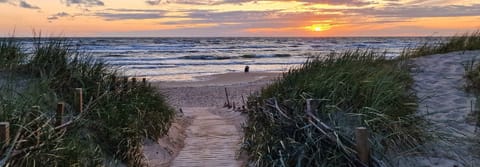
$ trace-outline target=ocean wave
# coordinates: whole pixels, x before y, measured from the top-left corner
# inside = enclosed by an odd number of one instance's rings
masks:
[[[175,68],[179,66],[173,65],[150,65],[148,66],[131,66],[126,68],[133,69],[158,69],[171,68]]]
[[[195,60],[220,60],[231,59],[234,57],[225,56],[221,56],[205,55],[190,55],[186,56],[180,57],[180,59]]]
[[[171,66],[179,67],[182,66],[218,66],[239,65],[289,65],[300,64],[304,63],[305,60],[295,60],[297,61],[283,62],[259,62],[243,61],[239,61],[217,62],[207,62],[209,63],[204,62],[194,63],[190,62],[176,63],[171,63],[149,62],[110,62],[109,65],[125,67],[125,68],[129,68],[135,66],[163,66],[167,68]]]
[[[283,57],[290,57],[293,55],[289,54],[262,54],[264,55],[258,54],[245,54],[239,57],[245,58],[249,58],[247,59],[254,58],[267,58],[280,57],[278,58]]]

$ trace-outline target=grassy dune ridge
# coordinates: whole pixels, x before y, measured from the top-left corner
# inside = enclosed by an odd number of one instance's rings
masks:
[[[125,164],[129,166],[144,166],[141,149],[143,140],[147,138],[156,139],[162,136],[167,132],[175,111],[165,102],[165,98],[155,89],[138,82],[120,81],[118,73],[105,63],[97,61],[86,54],[77,51],[69,45],[68,40],[56,39],[36,39],[34,51],[30,56],[24,53],[21,45],[13,39],[6,39],[0,43],[0,60],[4,60],[0,66],[3,75],[0,87],[0,120],[10,122],[11,139],[9,143],[2,143],[1,156],[1,165],[16,166],[89,166]],[[66,111],[63,119],[66,123],[64,129],[54,125],[56,104],[65,101]],[[74,88],[84,88],[84,111],[80,114],[74,110]],[[32,109],[31,106],[39,106],[40,109]]]
[[[480,50],[480,30],[476,30],[478,31],[464,33],[463,35],[457,35],[446,39],[445,42],[429,43],[428,42],[422,45],[415,48],[406,48],[401,55],[402,57],[411,58],[425,56],[429,55],[446,53],[451,52],[457,51],[476,50]]]
[[[250,156],[249,163],[259,166],[354,166],[359,164],[354,152],[354,147],[351,143],[354,139],[354,128],[360,126],[366,126],[371,133],[370,142],[372,146],[374,159],[388,164],[392,160],[385,156],[388,152],[400,155],[400,151],[406,154],[427,138],[420,128],[422,121],[414,115],[416,108],[416,96],[408,90],[412,80],[405,62],[401,60],[387,60],[382,53],[356,50],[342,53],[333,53],[324,58],[320,58],[309,61],[299,68],[293,69],[284,74],[283,78],[264,89],[258,96],[249,97],[249,116],[245,130],[244,149]],[[306,99],[317,99],[314,115],[319,121],[309,117],[305,110]],[[318,128],[325,124],[330,128]]]

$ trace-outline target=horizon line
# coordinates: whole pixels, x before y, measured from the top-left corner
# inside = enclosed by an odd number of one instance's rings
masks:
[[[364,36],[358,35],[360,36],[18,36],[20,37],[14,36],[0,36],[0,38],[417,38],[421,37],[425,38],[450,37],[459,36],[457,35],[435,35],[437,36],[430,35],[426,36],[428,35],[420,36],[422,35],[414,36],[415,35],[409,36]]]

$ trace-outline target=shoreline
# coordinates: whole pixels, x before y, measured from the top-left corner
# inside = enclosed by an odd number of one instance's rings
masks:
[[[215,74],[195,77],[194,76],[195,80],[180,81],[152,81],[152,84],[161,88],[171,88],[190,87],[223,86],[236,85],[240,85],[258,82],[274,80],[282,76],[283,72],[247,72],[249,73],[241,72],[231,72],[229,73]]]
[[[185,81],[153,82],[152,85],[158,87],[163,94],[167,96],[168,102],[173,106],[178,109],[182,107],[222,107],[226,101],[225,88],[228,91],[230,103],[240,104],[236,106],[242,107],[250,94],[260,90],[265,86],[282,76],[283,73],[275,73],[255,72],[245,73],[233,72],[235,73],[218,74],[202,77],[200,81]]]

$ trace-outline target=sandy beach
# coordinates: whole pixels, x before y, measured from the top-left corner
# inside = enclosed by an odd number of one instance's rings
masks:
[[[237,107],[243,106],[242,95],[245,100],[250,94],[260,90],[266,85],[282,75],[280,73],[249,72],[251,73],[230,73],[213,75],[199,78],[195,81],[171,82],[157,82],[152,85],[159,87],[162,92],[166,94],[169,102],[179,111],[176,119],[167,135],[156,142],[149,141],[144,144],[144,153],[149,166],[183,166],[187,167],[198,166],[229,166],[236,167],[245,165],[245,158],[239,154],[240,147],[243,134],[241,126],[246,119],[245,114],[223,107],[226,100],[225,87],[228,91],[230,103],[236,103]]]
[[[242,73],[231,73],[212,75],[200,78],[196,81],[168,82],[158,82],[153,84],[160,88],[162,92],[166,94],[170,103],[171,104],[178,108],[185,107],[222,107],[226,100],[225,89],[226,87],[229,94],[230,102],[243,105],[242,95],[245,100],[252,93],[259,90],[273,80],[281,76],[281,73],[276,73],[254,72],[246,73],[240,72]]]

